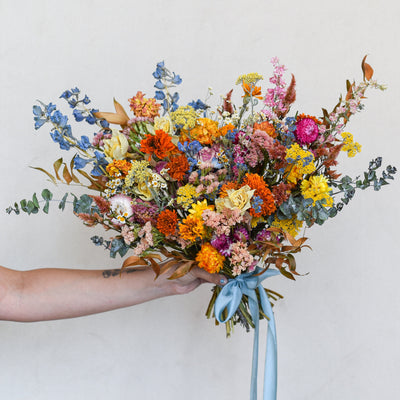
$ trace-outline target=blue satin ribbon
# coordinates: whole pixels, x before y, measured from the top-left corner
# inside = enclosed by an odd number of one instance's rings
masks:
[[[260,271],[258,268],[255,272],[242,274],[233,279],[230,279],[222,289],[216,300],[214,310],[216,318],[220,323],[225,323],[234,315],[241,301],[242,295],[247,295],[248,297],[250,311],[255,327],[253,347],[252,374],[251,379],[250,400],[257,400],[258,351],[259,337],[259,308],[258,301],[255,289],[259,287],[260,301],[264,313],[269,319],[266,352],[264,378],[264,400],[276,400],[277,392],[277,347],[275,321],[271,305],[263,287],[260,283],[267,278],[281,273],[277,270],[267,270],[259,276],[254,275]],[[226,308],[228,315],[224,321],[222,314]]]

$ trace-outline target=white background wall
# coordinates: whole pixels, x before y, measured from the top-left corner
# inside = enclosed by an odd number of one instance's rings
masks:
[[[58,97],[65,89],[78,86],[92,98],[95,107],[111,111],[113,95],[128,109],[127,99],[140,90],[151,96],[154,92],[152,73],[157,62],[163,59],[171,69],[182,75],[181,103],[204,96],[209,85],[218,95],[229,91],[239,74],[257,71],[268,77],[272,71],[269,61],[276,54],[297,78],[297,110],[319,116],[321,106],[331,109],[344,89],[345,79],[361,79],[360,61],[367,53],[377,79],[390,87],[386,92],[369,91],[365,112],[356,116],[348,127],[364,149],[354,160],[341,159],[344,172],[355,175],[362,172],[374,156],[383,155],[385,163],[400,165],[398,116],[399,102],[399,2],[358,0],[316,1],[239,0],[190,2],[182,0],[158,1],[114,0],[61,2],[0,0],[0,191],[0,264],[22,270],[37,267],[73,267],[96,268],[119,267],[121,260],[109,260],[107,253],[91,244],[92,231],[82,225],[67,209],[63,214],[54,207],[48,216],[7,216],[4,211],[8,205],[48,186],[60,197],[68,188],[53,188],[42,175],[28,166],[50,167],[59,156],[73,156],[52,143],[45,127],[34,133],[31,107],[36,99],[64,104]],[[398,260],[399,180],[379,192],[360,192],[338,217],[307,232],[313,251],[305,251],[298,259],[300,272],[310,274],[292,282],[277,276],[267,283],[286,297],[275,306],[279,349],[279,400],[396,399],[400,390],[398,375],[400,364],[399,265]],[[226,341],[223,327],[216,327],[203,316],[211,291],[206,285],[188,296],[162,299],[128,309],[78,319],[30,324],[0,322],[0,398],[10,400],[125,399],[162,400],[247,399],[249,389],[252,336],[237,328],[232,339]]]

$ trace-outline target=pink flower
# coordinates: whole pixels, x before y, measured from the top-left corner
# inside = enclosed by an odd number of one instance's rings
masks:
[[[319,134],[319,130],[318,125],[313,119],[309,118],[303,118],[297,122],[296,127],[295,135],[298,142],[302,145],[309,144],[315,141]]]

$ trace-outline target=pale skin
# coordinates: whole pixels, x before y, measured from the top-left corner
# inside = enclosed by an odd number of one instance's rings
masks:
[[[175,280],[167,280],[171,273],[164,274],[155,279],[155,274],[151,268],[139,269],[126,269],[120,275],[120,270],[89,270],[45,268],[26,271],[19,271],[0,266],[0,320],[28,322],[78,317],[103,312],[134,305],[162,297],[179,294],[189,293],[203,283],[208,282],[220,285],[226,283],[226,278],[218,274],[210,274],[204,270],[196,267],[183,277]]]

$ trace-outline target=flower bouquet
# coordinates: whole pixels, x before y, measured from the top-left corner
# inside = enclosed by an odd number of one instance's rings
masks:
[[[75,137],[65,115],[53,104],[40,103],[33,107],[35,130],[49,124],[51,138],[64,150],[72,150],[76,153],[68,163],[61,157],[54,162],[54,174],[38,166],[54,183],[79,184],[93,191],[80,197],[66,193],[59,203],[59,209],[64,209],[69,198],[73,201],[73,212],[88,226],[100,225],[113,233],[111,238],[92,237],[93,244],[106,247],[112,257],[129,255],[123,267],[148,266],[154,269],[156,276],[174,269],[170,279],[179,278],[197,266],[211,273],[223,273],[237,286],[214,287],[206,315],[225,323],[227,335],[231,334],[233,326],[239,323],[247,329],[258,326],[259,319],[274,319],[268,303],[282,297],[272,290],[263,288],[261,281],[271,275],[280,274],[292,280],[297,276],[295,254],[303,248],[307,239],[300,234],[303,228],[319,225],[336,216],[354,195],[356,189],[365,189],[371,186],[377,191],[392,178],[397,169],[389,166],[378,175],[382,158],[373,159],[362,177],[341,176],[336,169],[338,155],[342,152],[353,158],[362,148],[344,128],[351,116],[362,110],[365,91],[370,88],[385,89],[374,80],[372,67],[362,60],[363,80],[359,83],[346,81],[346,91],[331,112],[324,109],[319,117],[298,112],[289,114],[296,97],[294,75],[288,85],[284,79],[285,67],[274,57],[270,89],[261,90],[262,75],[254,73],[239,76],[235,84],[239,86],[240,105],[234,105],[231,89],[214,110],[208,104],[213,94],[210,87],[206,98],[194,100],[186,105],[178,105],[180,95],[174,90],[182,81],[179,75],[169,71],[163,62],[158,63],[153,74],[156,81],[154,97],[147,97],[140,90],[129,100],[130,116],[121,104],[114,100],[115,112],[101,112],[90,107],[91,100],[77,88],[65,91],[60,97],[68,103],[76,122],[84,121],[97,130],[93,136]],[[7,211],[35,213],[41,208],[47,213],[54,194],[45,188],[40,202],[37,197],[17,203]]]

